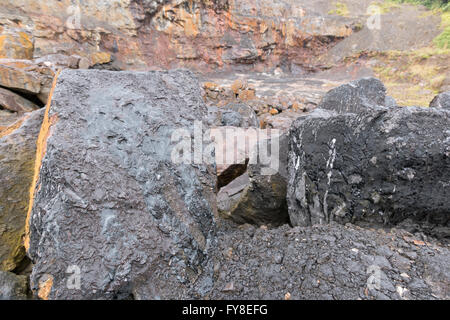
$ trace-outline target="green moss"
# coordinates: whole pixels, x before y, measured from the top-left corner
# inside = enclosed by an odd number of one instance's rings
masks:
[[[438,36],[433,40],[433,42],[437,47],[442,48],[450,48],[450,28],[447,28]]]
[[[434,39],[433,42],[436,47],[443,49],[450,49],[450,12],[444,12],[441,17],[441,27],[444,31]]]
[[[416,105],[427,106],[441,88],[446,78],[443,72],[443,68],[448,65],[450,49],[442,49],[434,47],[428,47],[410,51],[390,51],[373,53],[370,57],[376,59],[377,63],[373,68],[374,74],[383,81],[388,90],[389,95],[393,96],[401,106]]]
[[[371,5],[375,5],[379,7],[381,11],[382,14],[385,14],[396,8],[400,8],[400,6],[398,3],[391,0],[388,0],[384,1],[380,1],[372,2]]]
[[[349,16],[349,11],[347,5],[344,3],[336,2],[335,5],[335,9],[328,12],[328,14],[333,15],[339,15],[345,17]]]
[[[449,0],[390,0],[390,1],[398,3],[406,3],[419,5],[423,5],[428,8],[431,9],[440,9],[444,11],[450,11],[450,2],[447,1]]]

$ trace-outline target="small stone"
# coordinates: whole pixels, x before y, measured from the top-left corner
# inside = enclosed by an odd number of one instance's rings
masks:
[[[235,283],[231,282],[227,284],[226,284],[225,288],[221,291],[226,292],[231,292],[235,290],[234,284]]]
[[[240,90],[243,90],[247,88],[247,84],[246,80],[240,79],[238,79],[234,81],[231,86],[231,90],[236,94],[239,94]]]
[[[433,108],[441,108],[445,109],[450,110],[450,91],[448,91],[440,94],[435,97],[430,104],[430,107]]]
[[[92,54],[90,57],[90,66],[98,65],[101,64],[105,64],[111,62],[111,54],[104,52],[99,52]]]
[[[79,61],[78,66],[79,69],[89,69],[90,65],[90,60],[85,57],[81,57]]]
[[[270,110],[270,114],[273,115],[275,115],[279,113],[279,111],[277,109],[273,108]]]

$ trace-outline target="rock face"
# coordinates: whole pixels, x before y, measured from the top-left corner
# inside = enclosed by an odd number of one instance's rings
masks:
[[[417,107],[407,108],[389,109],[380,108],[356,114],[326,115],[319,117],[309,117],[297,120],[291,129],[290,136],[288,201],[290,218],[293,225],[305,226],[332,221],[366,223],[373,225],[385,225],[396,224],[407,218],[417,221],[427,221],[437,225],[448,226],[450,209],[448,199],[450,175],[450,132],[442,128],[449,128],[450,114],[447,110],[426,109]]]
[[[135,73],[121,72],[64,70],[59,77],[40,136],[38,157],[41,163],[30,220],[29,248],[28,253],[35,265],[31,276],[31,289],[42,299],[103,299],[135,297],[145,299],[173,299],[201,297],[211,284],[208,280],[208,254],[215,241],[215,202],[213,198],[216,180],[214,167],[195,163],[178,163],[178,139],[190,137],[195,120],[202,120],[207,114],[206,106],[202,103],[199,84],[189,71],[178,71]],[[190,145],[183,155],[192,150]]]
[[[248,164],[253,148],[257,145],[259,137],[258,131],[254,128],[245,128],[225,126],[223,127],[212,128],[210,133],[215,145],[215,160],[217,169],[218,183],[218,189],[228,184],[236,178],[244,173],[247,169]]]
[[[25,115],[18,120],[12,125],[6,128],[0,128],[0,270],[4,270],[8,271],[13,270],[18,266],[25,256],[25,251],[23,245],[23,237],[25,233],[25,222],[29,205],[30,189],[32,183],[36,150],[36,143],[43,117],[43,110],[39,110]]]
[[[386,89],[382,82],[375,78],[363,78],[340,86],[329,91],[323,98],[318,108],[334,111],[338,113],[353,113],[362,111],[366,111],[369,109],[387,105],[391,106],[396,103],[392,101],[390,97],[386,97]]]
[[[153,1],[119,0],[101,2],[90,0],[79,3],[69,0],[32,1],[28,0],[7,0],[2,2],[2,27],[6,30],[21,28],[29,30],[34,38],[34,57],[40,57],[58,52],[69,56],[76,54],[86,59],[91,67],[96,64],[98,53],[109,54],[113,57],[108,62],[118,68],[129,69],[131,64],[134,69],[187,67],[205,71],[239,69],[271,69],[281,64],[291,69],[291,63],[299,68],[314,68],[315,55],[322,53],[341,39],[351,34],[355,19],[326,15],[334,7],[332,2],[318,2],[291,0],[264,0],[250,2],[246,0],[169,0]]]
[[[27,288],[27,283],[28,281],[26,276],[19,276],[9,272],[0,271],[0,300],[22,300],[27,298],[28,289]]]
[[[430,106],[430,107],[435,108],[441,108],[445,109],[450,110],[450,91],[446,92],[445,92],[438,95],[431,101]]]
[[[288,215],[286,199],[287,179],[287,168],[288,138],[286,134],[281,135],[277,132],[260,139],[253,152],[256,153],[255,161],[250,161],[247,172],[220,190],[218,194],[218,207],[219,211],[224,217],[229,218],[239,224],[248,223],[259,225],[267,225],[278,226],[288,222]],[[267,152],[267,159],[263,159],[265,154],[261,152]],[[267,151],[259,151],[266,147]],[[268,142],[263,145],[262,142]]]
[[[8,90],[0,88],[0,108],[19,113],[30,112],[35,110],[39,108],[37,105],[17,94]]]
[[[248,226],[240,230],[233,229],[219,234],[219,238],[216,256],[216,280],[212,292],[208,297],[212,299],[272,299],[276,300],[289,299],[324,299],[328,300],[385,299],[448,299],[450,295],[450,252],[448,246],[443,247],[432,241],[427,241],[400,230],[393,230],[388,233],[381,230],[373,231],[360,228],[349,224],[345,226],[330,224],[306,228],[285,226],[270,230]]]
[[[32,59],[34,52],[34,45],[32,37],[27,33],[23,31],[19,30],[5,30],[0,35],[0,59]]]
[[[5,59],[0,61],[0,86],[14,90],[26,95],[34,97],[44,105],[47,101],[53,79],[54,73],[51,69],[45,66],[33,63],[32,61],[24,60],[17,60]]]

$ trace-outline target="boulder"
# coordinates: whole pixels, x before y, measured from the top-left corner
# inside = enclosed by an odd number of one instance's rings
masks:
[[[239,103],[231,103],[223,107],[211,106],[208,107],[209,117],[208,121],[209,125],[213,127],[226,126],[246,128],[259,128],[259,122],[256,114],[254,110],[249,106],[245,104]]]
[[[76,69],[78,68],[81,57],[76,55],[72,55],[70,56],[62,54],[51,54],[36,59],[35,58],[34,63],[42,65],[45,65],[50,67],[55,71],[59,68],[67,68]]]
[[[2,88],[0,88],[0,108],[19,113],[30,112],[39,109],[37,105],[32,102],[13,92]]]
[[[27,299],[28,287],[28,280],[26,276],[21,275],[17,275],[10,272],[0,271],[0,300],[22,300]]]
[[[393,102],[391,98],[386,96],[386,89],[382,82],[375,78],[369,77],[353,81],[330,90],[322,99],[319,108],[334,111],[338,113],[352,113],[364,111],[378,107],[387,106],[391,107],[395,105],[395,99]]]
[[[18,60],[4,59],[0,61],[0,86],[32,96],[36,97],[38,99],[44,104],[46,103],[48,98],[54,73],[51,69],[45,66],[36,64],[31,61],[25,60]]]
[[[221,125],[226,126],[232,126],[244,128],[259,128],[259,122],[255,112],[252,108],[244,104],[240,103],[232,103],[225,106],[226,107],[219,108],[220,114]]]
[[[255,155],[249,156],[255,160],[250,159],[247,172],[219,190],[217,202],[219,212],[223,216],[232,220],[237,223],[241,224],[248,223],[258,225],[267,225],[278,226],[289,222],[286,199],[287,179],[287,170],[288,138],[285,134],[280,136],[280,132],[275,132],[257,140],[258,144],[253,147],[258,149],[252,151]],[[262,151],[264,147],[268,151]]]
[[[441,108],[450,110],[450,91],[446,91],[448,92],[444,92],[438,95],[431,101],[430,106],[432,108]]]
[[[34,44],[33,37],[29,34],[21,30],[4,30],[0,35],[0,59],[26,59],[30,60],[33,59],[34,48]]]
[[[210,132],[211,138],[214,142],[215,146],[215,154],[218,182],[218,189],[219,189],[228,184],[247,170],[247,166],[253,149],[257,144],[259,138],[257,129],[253,128],[244,128],[224,126],[222,127],[212,128]]]
[[[263,123],[265,128],[269,128],[283,130],[281,131],[287,132],[293,123],[297,118],[306,116],[308,114],[306,113],[290,110],[286,110],[281,113],[273,115],[269,114],[263,114],[260,118],[261,123]]]
[[[297,120],[292,127],[290,133],[288,197],[289,215],[293,225],[306,226],[334,221],[342,223],[351,222],[379,226],[396,224],[408,218],[421,222],[427,221],[437,226],[442,225],[448,228],[450,207],[448,199],[448,186],[450,179],[450,131],[443,129],[450,126],[450,112],[444,110],[409,107],[389,109],[381,108],[355,114],[334,115],[326,112],[321,116],[309,117]]]
[[[210,289],[212,267],[209,263],[209,251],[215,244],[215,192],[216,178],[214,166],[198,159],[186,159],[192,149],[190,142],[191,132],[208,142],[209,136],[204,129],[195,131],[195,121],[200,121],[207,116],[207,109],[202,100],[198,80],[188,71],[148,72],[114,72],[94,70],[75,70],[65,69],[58,77],[40,136],[38,157],[40,170],[36,181],[26,246],[34,266],[31,276],[31,290],[41,299],[121,299],[125,298],[158,299],[199,299]]]
[[[28,113],[24,115],[12,125],[5,128],[0,128],[0,270],[10,271],[15,269],[25,257],[25,250],[23,244],[23,238],[25,231],[25,224],[29,203],[30,193],[34,172],[34,164],[36,152],[36,143],[43,117],[43,110],[39,110],[32,113]]]

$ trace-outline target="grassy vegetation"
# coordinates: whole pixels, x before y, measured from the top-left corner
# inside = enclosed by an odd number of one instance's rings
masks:
[[[440,9],[444,11],[450,11],[450,1],[448,0],[390,0],[390,1],[399,3],[403,3],[420,4],[425,6],[431,9]]]
[[[443,86],[448,86],[448,79],[450,68],[450,0],[374,0],[371,4],[381,7],[381,13],[385,14],[401,7],[402,3],[420,4],[425,6],[430,10],[422,10],[420,18],[426,19],[432,16],[441,17],[440,33],[429,46],[419,49],[399,51],[392,50],[383,52],[371,52],[365,51],[344,60],[351,65],[352,60],[367,59],[372,62],[371,66],[375,76],[379,78],[385,83],[389,95],[395,98],[400,105],[405,106],[417,105],[422,106],[427,106],[434,96],[441,91]],[[337,5],[333,13],[342,15],[346,13],[345,6]],[[420,20],[417,27],[420,27]]]
[[[370,3],[373,5],[375,5],[379,7],[381,11],[381,14],[385,14],[396,8],[400,8],[400,6],[398,2],[395,2],[391,0],[386,0],[384,1],[377,1]]]
[[[423,5],[433,10],[423,16],[424,17],[434,14],[441,14],[441,18],[442,20],[441,25],[442,33],[437,36],[433,41],[434,45],[438,48],[445,49],[450,47],[450,0],[387,0],[382,3],[376,3],[382,8],[382,12],[385,13],[389,11],[393,6],[393,4],[404,3],[419,4]]]
[[[344,3],[336,2],[335,5],[335,9],[328,12],[328,14],[333,15],[338,15],[346,17],[349,15],[349,10],[346,4]]]
[[[371,57],[376,59],[377,63],[373,68],[375,75],[381,79],[385,84],[388,90],[389,95],[393,96],[398,101],[400,105],[418,105],[427,106],[432,99],[438,92],[446,78],[445,73],[446,66],[450,63],[450,50],[429,47],[410,51],[398,51],[376,52],[372,53]]]
[[[442,22],[441,23],[441,27],[444,31],[433,40],[434,44],[439,48],[449,48],[450,50],[450,12],[444,12],[441,17]]]

